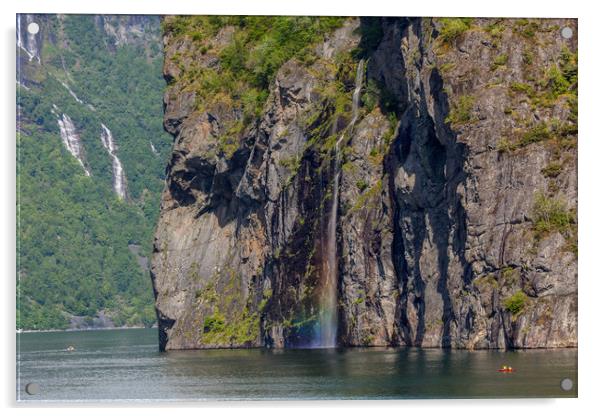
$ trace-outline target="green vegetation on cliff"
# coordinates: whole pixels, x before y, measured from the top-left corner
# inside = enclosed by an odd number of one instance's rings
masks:
[[[439,38],[444,43],[450,43],[454,41],[470,28],[473,18],[440,18],[441,24]]]
[[[528,302],[528,297],[523,291],[519,291],[508,297],[503,302],[505,309],[514,315],[518,315],[523,312]]]
[[[301,62],[307,62],[313,59],[312,47],[328,33],[343,24],[344,19],[337,17],[239,16],[177,16],[163,19],[163,28],[166,35],[187,37],[191,39],[202,54],[213,55],[219,57],[219,66],[211,67],[187,68],[184,76],[187,89],[195,91],[198,107],[209,108],[216,104],[230,108],[242,109],[243,118],[229,124],[227,133],[220,143],[221,150],[228,154],[236,148],[236,137],[247,124],[259,116],[267,99],[269,85],[273,81],[276,71],[286,62],[295,57]],[[232,39],[225,45],[216,44],[215,39],[220,30],[233,28]]]
[[[576,217],[574,212],[568,209],[565,201],[558,198],[551,198],[542,193],[538,193],[535,198],[532,215],[534,227],[537,239],[542,238],[551,233],[558,232],[570,240],[576,237],[577,232],[576,227]]]

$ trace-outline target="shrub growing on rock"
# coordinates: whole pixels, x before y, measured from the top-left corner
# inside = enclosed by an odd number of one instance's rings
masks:
[[[512,315],[518,315],[523,312],[528,300],[527,296],[523,291],[519,291],[511,296],[505,299],[503,303],[506,310],[512,313]]]
[[[472,20],[471,18],[442,18],[441,21],[442,25],[440,30],[439,37],[443,43],[450,43],[457,39],[461,35],[465,32],[470,29],[470,27]]]

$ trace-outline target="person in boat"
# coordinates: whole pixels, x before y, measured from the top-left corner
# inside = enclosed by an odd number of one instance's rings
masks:
[[[75,351],[75,347],[71,345],[70,345],[67,347],[67,351],[71,352]]]

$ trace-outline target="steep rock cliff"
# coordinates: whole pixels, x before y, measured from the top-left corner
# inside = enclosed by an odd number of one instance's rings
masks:
[[[406,345],[465,348],[553,347],[577,346],[576,185],[576,39],[562,39],[560,29],[568,25],[576,33],[575,20],[418,19],[378,18],[341,20],[284,61],[264,83],[265,97],[251,113],[246,108],[249,82],[241,74],[263,68],[260,51],[269,50],[269,36],[254,44],[249,22],[208,22],[169,17],[165,19],[165,129],[175,137],[154,245],[152,270],[162,349],[267,346],[272,347],[325,346],[325,311],[334,306],[333,324],[337,345]],[[248,48],[250,55],[236,67],[232,67],[232,45]],[[237,88],[216,88],[215,75],[232,81]]]

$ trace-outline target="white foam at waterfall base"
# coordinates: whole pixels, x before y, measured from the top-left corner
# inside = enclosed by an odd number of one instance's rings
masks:
[[[56,120],[59,126],[61,139],[67,149],[77,160],[84,170],[86,176],[90,176],[90,172],[86,167],[83,160],[83,150],[80,138],[70,117],[64,113]],[[56,113],[53,109],[53,113],[56,114]]]
[[[340,136],[335,145],[335,156],[332,203],[327,226],[327,232],[325,248],[327,253],[322,278],[324,283],[320,299],[320,308],[318,332],[314,337],[312,346],[331,348],[336,347],[337,319],[337,299],[338,271],[336,235],[339,195],[340,169],[341,159],[340,146],[346,135],[350,133],[357,120],[359,113],[359,104],[364,74],[364,63],[363,59],[358,62],[355,83],[355,87],[352,98],[352,119]]]
[[[102,129],[101,134],[101,141],[104,147],[108,152],[112,159],[113,181],[113,189],[120,199],[126,199],[126,179],[122,164],[116,154],[116,146],[111,131],[103,124],[101,124]]]

